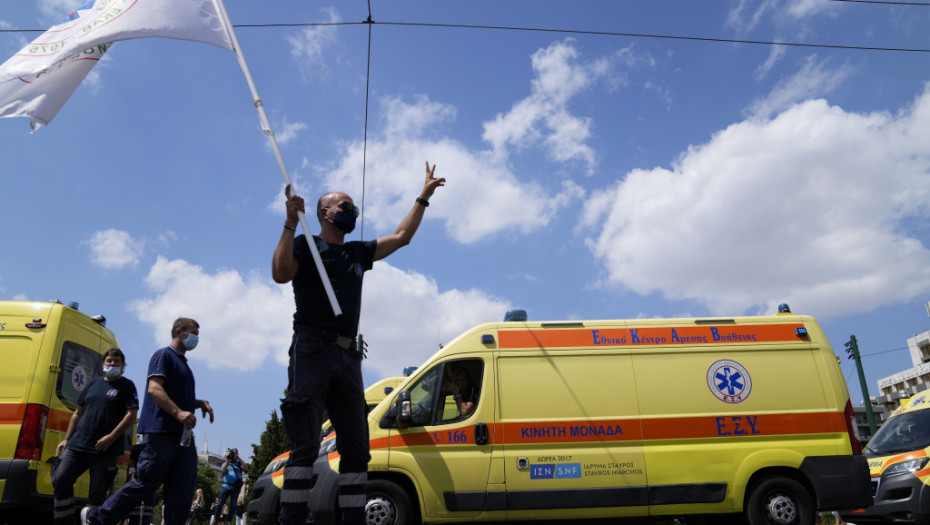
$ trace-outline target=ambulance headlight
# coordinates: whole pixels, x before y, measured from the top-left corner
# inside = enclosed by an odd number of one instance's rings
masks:
[[[336,438],[334,438],[324,442],[320,447],[318,457],[328,456],[328,455],[336,450]]]
[[[889,476],[906,473],[913,473],[923,469],[927,464],[930,458],[925,457],[923,458],[915,459],[899,462],[889,467],[883,472],[882,476]]]

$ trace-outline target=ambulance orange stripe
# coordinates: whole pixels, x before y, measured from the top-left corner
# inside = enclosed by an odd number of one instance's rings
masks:
[[[0,424],[14,425],[19,425],[23,424],[27,404],[23,403],[4,403],[0,405]],[[46,423],[46,430],[52,430],[66,432],[73,413],[68,411],[56,409],[50,409],[48,415]]]
[[[26,404],[16,403],[5,403],[0,405],[0,424],[10,425],[11,424],[22,424],[25,413]]]
[[[52,409],[50,410],[46,427],[49,430],[57,430],[62,432],[66,432],[73,413],[65,411]]]
[[[642,441],[666,439],[687,439],[704,438],[727,439],[739,437],[842,433],[846,432],[844,412],[803,413],[742,415],[731,414],[716,416],[645,419],[603,420],[596,421],[586,420],[523,423],[517,422],[489,424],[489,443],[497,445],[539,443]],[[429,432],[392,432],[390,437],[377,438],[370,441],[370,449],[419,446],[474,445],[474,425],[462,427],[446,428]],[[450,442],[449,433],[460,436]],[[328,458],[334,459],[340,456],[335,451]]]
[[[719,325],[664,327],[651,327],[623,329],[596,328],[574,329],[499,330],[500,348],[551,348],[617,346],[641,346],[691,344],[729,344],[763,342],[794,341],[802,340],[796,333],[796,329],[805,327],[800,323],[795,324],[755,325]]]
[[[845,431],[844,413],[822,412],[817,413],[768,414],[756,415],[741,415],[729,414],[725,416],[647,419],[642,420],[644,438],[648,440],[663,439],[726,437],[763,435],[770,436],[774,435],[815,434]]]
[[[908,460],[921,458],[927,456],[926,449],[922,449],[894,456],[889,458],[882,463],[881,471],[884,472],[885,469],[891,465],[896,463]],[[919,472],[916,472],[915,475],[919,475],[921,476],[930,473],[930,467]]]
[[[624,420],[613,420],[554,422],[536,422],[532,423],[512,422],[499,424],[503,433],[497,434],[503,437],[500,442],[509,444],[522,443],[551,443],[576,442],[622,441],[642,440],[641,425],[639,419],[626,419]]]

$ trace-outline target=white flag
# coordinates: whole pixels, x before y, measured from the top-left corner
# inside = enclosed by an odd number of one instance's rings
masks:
[[[216,3],[222,0],[89,0],[80,7],[29,44],[0,66],[0,117],[31,117],[31,127],[33,131],[48,123],[114,41],[148,37],[162,37],[198,41],[233,50],[228,29]]]

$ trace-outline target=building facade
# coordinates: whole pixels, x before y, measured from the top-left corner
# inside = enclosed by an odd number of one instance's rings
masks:
[[[885,408],[885,414],[889,414],[900,405],[900,400],[911,397],[918,393],[930,388],[930,330],[917,335],[907,340],[910,355],[913,367],[890,376],[880,379],[878,383],[880,394],[875,401]]]

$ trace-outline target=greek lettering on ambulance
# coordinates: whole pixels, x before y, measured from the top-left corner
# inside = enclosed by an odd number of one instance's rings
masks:
[[[521,439],[541,438],[564,437],[611,436],[620,436],[624,434],[620,425],[600,425],[592,424],[590,425],[576,425],[568,427],[567,431],[565,426],[537,427],[521,428]]]
[[[722,436],[737,435],[753,435],[762,433],[756,427],[758,416],[733,416],[729,417],[716,417],[718,435]]]

